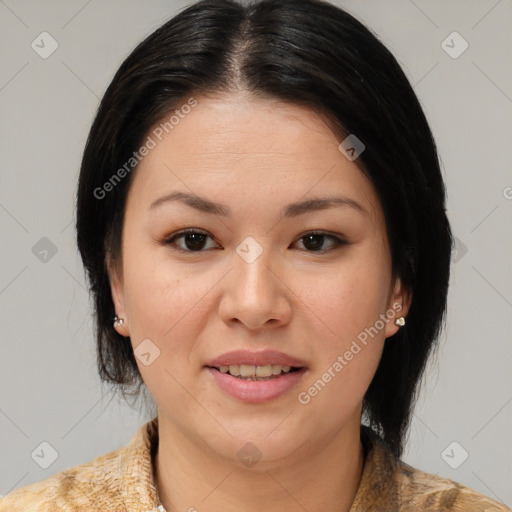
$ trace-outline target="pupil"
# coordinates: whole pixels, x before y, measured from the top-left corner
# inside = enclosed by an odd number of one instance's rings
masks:
[[[307,235],[305,238],[304,245],[307,249],[308,248],[315,250],[321,249],[321,248],[323,244],[324,235],[318,234]],[[314,242],[315,238],[318,242],[318,239],[320,239],[320,243],[316,243]],[[313,244],[310,244],[311,240],[313,240]]]
[[[199,233],[190,233],[185,235],[185,243],[188,249],[193,250],[200,250],[204,244],[204,240],[206,236],[205,234]],[[192,242],[191,244],[188,242]]]

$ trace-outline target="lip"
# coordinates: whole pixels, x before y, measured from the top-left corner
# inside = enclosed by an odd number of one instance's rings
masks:
[[[275,350],[267,349],[255,352],[247,350],[237,350],[226,353],[208,362],[205,366],[219,368],[220,366],[239,365],[244,365],[265,366],[270,364],[288,366],[301,368],[306,366],[305,361]]]
[[[215,368],[207,367],[208,371],[222,390],[231,396],[247,403],[255,404],[268,402],[284,395],[297,385],[308,369],[303,367],[299,370],[290,373],[284,374],[270,380],[253,381],[245,380],[232,376],[228,373],[223,373]]]

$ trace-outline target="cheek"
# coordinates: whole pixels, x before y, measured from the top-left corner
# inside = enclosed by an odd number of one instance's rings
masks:
[[[308,379],[297,393],[298,407],[303,408],[313,431],[323,432],[328,425],[336,429],[359,410],[365,394],[378,366],[382,349],[382,343],[377,343],[373,345],[364,347],[360,343],[358,348],[353,352],[349,350],[352,355],[349,361],[344,350],[340,350],[333,354],[326,365]]]
[[[339,283],[333,282],[323,287],[323,293],[318,294],[314,302],[325,327],[323,329],[322,350],[317,353],[324,366],[329,367],[337,360],[338,356],[346,354],[347,366],[356,367],[373,367],[378,359],[384,337],[384,329],[385,323],[379,319],[381,314],[385,312],[385,295],[376,284],[357,282],[347,279]]]
[[[378,366],[385,340],[385,323],[380,316],[386,313],[390,278],[390,270],[385,254],[369,249],[355,253],[334,271],[322,277],[318,276],[309,285],[302,288],[304,299],[313,313],[312,317],[320,318],[321,322],[315,321],[315,325],[319,325],[322,334],[317,337],[321,350],[317,350],[317,361],[307,385],[311,387],[312,398],[320,409],[327,407],[334,400],[340,403],[339,414],[356,406],[362,399]]]
[[[310,297],[312,303],[321,314],[323,327],[321,331],[323,335],[318,336],[318,329],[309,334],[317,338],[318,348],[315,355],[315,363],[312,367],[310,376],[297,392],[299,403],[307,407],[309,417],[314,417],[320,430],[325,423],[337,424],[344,422],[359,406],[378,366],[385,340],[383,329],[375,331],[374,327],[384,309],[384,296],[378,286],[371,282],[362,282],[361,273],[356,279],[355,274],[348,274],[338,279],[323,283],[322,292]]]
[[[129,319],[130,336],[136,357],[139,344],[148,339],[156,345],[158,357],[148,365],[142,364],[142,359],[136,358],[140,373],[146,385],[158,403],[165,403],[172,396],[174,402],[186,399],[179,383],[187,381],[190,377],[191,354],[195,341],[199,338],[207,317],[204,313],[204,308],[208,307],[208,290],[214,285],[214,279],[211,283],[207,275],[192,269],[193,265],[187,270],[172,264],[160,250],[141,250],[126,255],[124,260],[125,278],[125,300],[126,312]]]
[[[183,267],[177,267],[166,257],[165,252],[159,249],[150,248],[134,251],[125,257],[125,302],[128,315],[130,319],[130,332],[135,343],[139,337],[153,337],[162,343],[166,340],[176,338],[176,333],[186,325],[190,325],[189,317],[194,315],[194,307],[206,292],[208,287],[203,278],[197,277],[201,274],[192,270],[183,271]]]
[[[305,275],[298,297],[309,306],[317,320],[314,325],[319,325],[326,338],[327,348],[340,349],[366,329],[374,325],[381,314],[386,311],[389,291],[390,273],[386,259],[378,256],[378,251],[362,250],[354,253],[344,261],[327,272],[310,276]]]

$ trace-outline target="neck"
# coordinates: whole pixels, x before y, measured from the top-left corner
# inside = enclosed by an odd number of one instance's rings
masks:
[[[167,512],[205,510],[212,512],[249,512],[293,510],[349,512],[360,482],[364,464],[364,454],[360,439],[360,423],[351,422],[334,434],[330,440],[321,446],[307,446],[307,457],[299,446],[296,452],[296,457],[278,461],[258,462],[250,468],[243,467],[238,460],[228,459],[193,441],[163,416],[159,415],[159,441],[158,450],[154,460],[155,476],[161,503]]]

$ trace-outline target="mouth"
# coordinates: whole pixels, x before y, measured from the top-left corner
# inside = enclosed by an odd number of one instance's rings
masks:
[[[233,398],[252,404],[268,402],[288,394],[294,388],[298,386],[308,371],[306,360],[269,348],[261,351],[235,350],[221,355],[214,359],[207,362],[204,368],[211,376],[213,386]]]
[[[217,367],[206,366],[205,370],[211,375],[214,386],[222,392],[231,397],[248,404],[263,404],[277,399],[281,397],[285,398],[291,391],[299,385],[307,371],[307,367],[296,367],[277,365],[254,366],[250,365],[225,365]]]
[[[283,376],[289,374],[305,369],[305,367],[297,367],[293,366],[272,364],[260,366],[252,365],[224,365],[216,367],[207,366],[207,368],[218,371],[219,373],[226,374],[241,380],[252,381],[263,381],[274,380]]]

